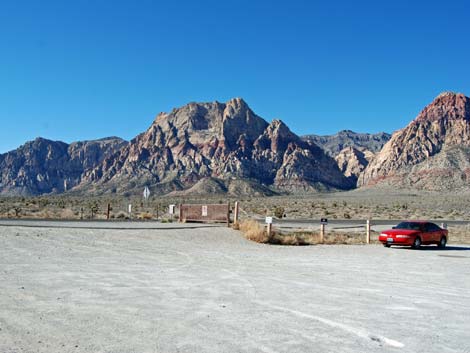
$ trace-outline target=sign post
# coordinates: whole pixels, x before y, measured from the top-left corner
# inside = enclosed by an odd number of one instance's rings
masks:
[[[239,212],[239,202],[237,201],[235,202],[234,213],[234,224],[238,224]]]
[[[328,219],[324,218],[323,218],[319,221],[321,222],[320,231],[320,243],[324,244],[325,228],[325,227],[328,223]]]
[[[272,227],[273,217],[266,217],[265,222],[267,225],[267,234],[269,238],[271,238],[272,232]]]

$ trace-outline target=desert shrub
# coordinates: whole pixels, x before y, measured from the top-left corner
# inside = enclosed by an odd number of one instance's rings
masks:
[[[38,211],[37,216],[37,218],[47,219],[51,219],[54,218],[52,213],[50,212],[52,211],[45,209],[47,210],[44,210]]]
[[[60,218],[63,219],[71,219],[75,218],[75,214],[76,215],[71,209],[63,209],[60,213]]]
[[[43,198],[39,200],[39,204],[40,208],[44,208],[48,206],[49,204],[49,200],[44,198]]]
[[[278,218],[283,218],[285,213],[285,211],[284,207],[277,206],[274,210],[274,216]]]
[[[265,231],[264,227],[261,224],[254,220],[245,220],[240,223],[240,230],[244,235],[246,239],[257,242],[261,243],[265,243],[269,242],[269,238]]]
[[[149,220],[153,219],[153,215],[152,214],[147,212],[145,212],[141,213],[138,217],[140,219],[145,220]]]
[[[22,208],[18,206],[14,206],[13,209],[16,218],[19,218],[22,211]]]
[[[263,243],[268,243],[276,245],[293,246],[313,245],[322,244],[328,245],[351,244],[365,244],[365,234],[351,233],[338,233],[334,232],[328,233],[324,236],[323,243],[321,241],[320,233],[304,232],[304,231],[285,234],[274,232],[271,238],[269,239],[264,231],[263,227],[258,223],[254,221],[248,221],[240,223],[240,229],[244,234],[247,239]],[[372,243],[376,242],[374,239]]]
[[[279,234],[275,234],[270,241],[271,244],[282,245],[301,245],[300,239],[301,238],[297,236],[292,234],[286,235]]]
[[[95,215],[99,212],[99,205],[97,201],[95,200],[88,203],[88,207],[91,213],[91,218],[93,219]]]
[[[115,216],[116,219],[126,219],[128,218],[128,214],[122,211],[118,212]]]

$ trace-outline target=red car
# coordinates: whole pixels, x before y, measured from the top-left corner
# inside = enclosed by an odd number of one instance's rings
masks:
[[[389,230],[386,230],[380,233],[379,240],[386,247],[390,247],[391,245],[410,246],[416,249],[423,245],[435,244],[442,248],[446,247],[448,236],[448,230],[440,228],[440,227],[433,223],[424,221],[406,221],[401,223]]]

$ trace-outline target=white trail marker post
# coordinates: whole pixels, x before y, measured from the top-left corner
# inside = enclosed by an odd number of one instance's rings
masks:
[[[150,192],[149,188],[146,186],[143,192],[143,196],[146,201],[149,199],[151,193]]]
[[[270,239],[272,235],[272,229],[273,217],[269,217],[271,216],[265,218],[265,222],[267,226],[267,234]]]

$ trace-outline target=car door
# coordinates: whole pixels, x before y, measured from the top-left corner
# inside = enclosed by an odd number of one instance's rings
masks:
[[[432,242],[439,242],[442,233],[442,229],[440,227],[433,223],[430,223],[430,224],[429,228],[431,232],[430,235],[431,233]]]
[[[422,231],[421,236],[423,244],[424,243],[428,243],[433,241],[432,236],[433,238],[433,234],[430,223],[426,223],[422,225]]]

